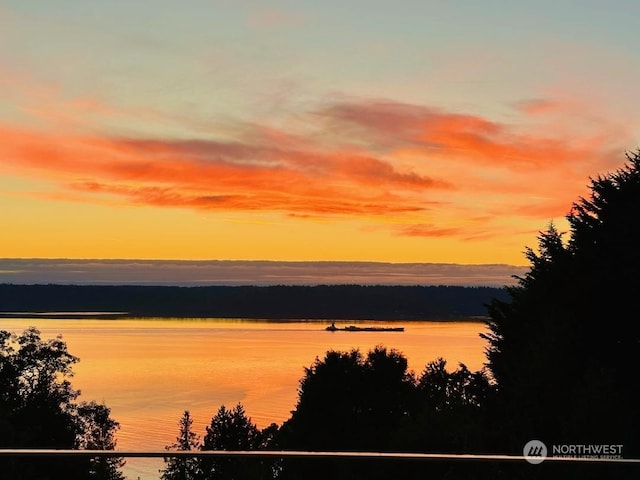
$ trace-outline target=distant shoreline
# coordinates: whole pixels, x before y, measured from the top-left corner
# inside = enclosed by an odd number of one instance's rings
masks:
[[[417,322],[456,322],[485,323],[489,316],[478,316],[439,318],[405,319],[372,319],[360,318],[356,319],[350,318],[275,318],[239,317],[163,316],[159,315],[147,316],[132,315],[125,312],[4,312],[0,312],[0,319],[33,319],[56,320],[78,320],[85,319],[108,320],[138,320],[143,321],[151,319],[193,320],[230,320],[252,322],[287,323],[302,322],[325,323],[334,321],[338,323],[357,323],[370,322],[374,323],[387,322],[402,322],[406,323]]]
[[[22,285],[0,284],[0,318],[32,316],[39,318],[61,318],[65,316],[75,318],[229,318],[275,320],[300,319],[315,320],[424,321],[428,319],[439,321],[455,320],[482,321],[487,314],[487,305],[494,299],[504,300],[508,297],[506,289],[491,287],[431,286],[374,286],[352,285],[290,286],[212,286],[206,287],[130,286],[46,285]]]

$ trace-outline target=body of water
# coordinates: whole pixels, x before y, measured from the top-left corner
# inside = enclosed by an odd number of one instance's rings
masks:
[[[220,406],[232,407],[241,401],[252,421],[262,428],[273,422],[280,424],[289,417],[296,404],[298,384],[308,366],[330,349],[345,351],[357,347],[364,353],[378,345],[398,350],[408,358],[409,368],[419,375],[428,362],[440,357],[446,358],[449,369],[455,369],[461,361],[472,370],[480,369],[485,361],[484,350],[487,343],[478,335],[487,329],[480,322],[336,322],[337,327],[350,324],[404,326],[404,332],[329,332],[324,329],[331,322],[313,321],[289,321],[285,322],[219,319],[82,319],[0,318],[0,330],[19,332],[30,326],[38,327],[44,339],[62,335],[71,353],[81,359],[74,369],[73,386],[82,391],[80,400],[104,402],[111,409],[113,418],[120,422],[117,448],[125,450],[160,450],[174,442],[178,431],[178,422],[184,410],[190,410],[194,423],[194,430],[201,436]],[[159,459],[128,459],[124,471],[129,479],[151,480],[159,477],[158,471],[165,464]]]

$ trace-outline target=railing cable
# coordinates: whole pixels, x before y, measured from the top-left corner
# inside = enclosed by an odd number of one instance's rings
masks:
[[[491,454],[462,454],[428,453],[382,452],[359,452],[301,451],[255,450],[241,451],[219,450],[204,450],[176,451],[172,450],[150,451],[122,450],[85,450],[63,449],[0,449],[0,457],[7,456],[70,456],[111,458],[112,457],[134,458],[207,457],[272,457],[279,458],[344,458],[361,459],[416,460],[430,461],[436,460],[471,461],[523,461],[531,458],[531,456]],[[630,458],[605,458],[593,456],[546,456],[543,461],[564,462],[586,462],[605,463],[640,464],[640,459]]]

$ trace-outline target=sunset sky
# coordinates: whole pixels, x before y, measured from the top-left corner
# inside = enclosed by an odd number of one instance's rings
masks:
[[[536,234],[552,221],[562,226],[573,201],[588,193],[589,178],[623,166],[625,153],[640,147],[640,68],[639,1],[511,1],[507,2],[330,0],[321,1],[111,0],[3,0],[0,9],[0,258],[25,258],[424,262],[526,265],[523,248],[536,245]]]

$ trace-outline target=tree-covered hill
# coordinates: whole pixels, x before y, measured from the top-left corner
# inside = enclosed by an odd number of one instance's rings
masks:
[[[23,285],[1,284],[0,289],[0,313],[15,312],[126,312],[128,316],[251,318],[280,319],[373,319],[387,320],[460,319],[487,315],[486,305],[494,299],[505,300],[507,295],[504,289],[488,287],[432,286],[371,286],[349,285],[293,286],[219,286],[199,287],[155,286],[89,286],[67,285]]]

